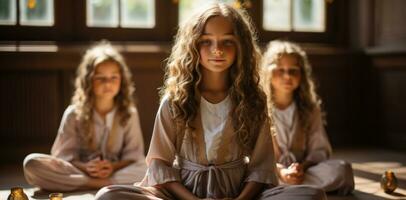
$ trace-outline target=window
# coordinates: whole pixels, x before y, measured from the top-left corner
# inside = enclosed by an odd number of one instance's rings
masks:
[[[291,31],[314,32],[325,32],[325,0],[263,0],[263,29],[271,31]]]
[[[339,43],[346,40],[348,32],[348,1],[319,0],[85,0],[0,0],[0,40],[8,40],[15,41],[28,40],[51,41],[93,41],[103,39],[107,39],[115,41],[137,41],[172,42],[179,23],[188,18],[194,8],[200,7],[211,1],[217,1],[231,4],[236,7],[245,7],[252,18],[258,32],[259,39],[264,42],[278,38],[289,39],[298,42]]]
[[[86,9],[86,25],[90,27],[106,27],[141,28],[153,28],[155,25],[155,0],[119,0],[121,1],[113,0],[87,0]]]
[[[87,0],[86,3],[86,25],[90,27],[118,27],[119,25],[119,19],[118,12],[119,14],[118,7],[119,9],[118,2],[119,1],[113,0]]]
[[[348,27],[349,5],[348,1],[318,0],[262,0],[253,2],[250,11],[258,31],[259,40],[265,42],[275,39],[285,39],[297,42],[324,43],[346,43],[348,38]]]
[[[196,8],[199,8],[212,2],[222,2],[230,4],[234,4],[240,2],[237,0],[210,0],[212,1],[204,0],[179,0],[179,16],[178,23],[181,23],[191,15]]]
[[[83,0],[60,0],[56,1],[52,0],[0,0],[0,40],[20,41],[25,40],[54,41],[93,41],[103,39],[107,39],[115,41],[170,41],[173,37],[177,15],[174,10],[176,6],[172,1],[162,0]]]
[[[22,41],[26,40],[35,41],[35,40],[42,41],[63,41],[68,35],[68,33],[72,31],[72,18],[75,17],[76,12],[73,12],[72,1],[48,0],[0,0],[0,40]]]
[[[28,26],[54,26],[54,9],[53,0],[19,0],[18,2],[19,6],[17,8],[15,0],[0,0],[0,25],[17,25]],[[18,19],[16,13],[19,13]]]
[[[14,0],[0,0],[0,24],[3,25],[15,25],[16,23],[16,4]]]
[[[121,3],[121,25],[122,27],[131,28],[137,27],[144,28],[153,28],[155,25],[155,0],[122,0]]]
[[[78,11],[73,28],[75,31],[72,35],[79,40],[93,40],[107,39],[117,41],[171,41],[173,33],[172,30],[174,16],[170,14],[175,4],[167,0],[88,0],[84,1],[74,1],[74,8]]]

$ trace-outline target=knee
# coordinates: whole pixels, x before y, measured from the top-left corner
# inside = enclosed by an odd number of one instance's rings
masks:
[[[339,165],[341,168],[343,172],[343,173],[348,174],[353,174],[353,171],[351,163],[348,162],[343,160],[339,160]]]
[[[328,161],[329,165],[334,166],[336,166],[333,168],[340,170],[344,172],[347,172],[352,171],[352,167],[351,163],[348,162],[343,160],[330,160]]]
[[[105,186],[107,187],[104,187],[97,192],[95,196],[95,200],[109,200],[114,199],[114,196],[112,190],[108,187],[110,186]]]
[[[351,164],[348,162],[344,160],[334,159],[332,160],[328,160],[327,162],[337,165],[347,167],[351,167]]]
[[[347,167],[351,167],[351,164],[348,162],[344,160],[331,160],[342,166]]]
[[[346,161],[342,160],[341,163],[341,164],[344,168],[348,170],[352,170],[352,166],[351,163],[350,163]]]
[[[39,160],[42,156],[42,154],[34,153],[33,153],[26,156],[23,162],[23,168],[25,172],[28,172],[36,170],[41,163]]]
[[[26,156],[23,162],[23,169],[24,175],[28,183],[29,183],[33,185],[38,185],[38,181],[39,177],[38,172],[41,168],[42,164],[41,165],[40,157],[43,155],[34,153]]]
[[[52,159],[51,156],[44,154],[34,153],[26,156],[23,162],[23,168],[24,174],[27,180],[31,180],[35,179],[45,172],[47,172],[50,170],[50,166],[51,166],[48,162]]]

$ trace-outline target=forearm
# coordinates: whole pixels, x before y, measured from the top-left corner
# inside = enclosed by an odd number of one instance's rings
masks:
[[[113,171],[116,171],[125,167],[126,167],[134,162],[133,160],[123,160],[115,162],[112,163],[113,169]]]
[[[247,183],[246,183],[243,189],[240,194],[236,199],[237,200],[254,199],[261,191],[262,193],[263,187],[264,189],[265,184],[256,182],[249,182]]]
[[[174,182],[169,182],[159,185],[161,187],[166,189],[178,199],[185,200],[197,200],[200,198],[198,198],[188,190],[187,191],[186,187],[179,182],[177,181],[172,181]]]
[[[86,163],[76,160],[74,160],[70,162],[71,164],[80,170],[85,173],[87,173],[86,168]]]
[[[316,163],[312,161],[306,161],[306,160],[302,162],[303,171],[305,171],[312,166],[316,165],[318,163]]]

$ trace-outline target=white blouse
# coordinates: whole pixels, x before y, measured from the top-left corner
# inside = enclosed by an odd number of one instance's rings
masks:
[[[93,113],[94,118],[93,121],[94,121],[95,135],[96,144],[98,145],[98,149],[100,149],[103,157],[107,157],[107,142],[109,137],[108,137],[112,129],[114,117],[116,112],[116,108],[114,108],[114,109],[106,114],[105,119],[105,121],[103,118],[99,113],[94,110]]]
[[[294,119],[296,110],[296,106],[295,102],[292,102],[288,107],[282,110],[275,107],[274,113],[273,113],[275,118],[278,135],[279,142],[286,145],[285,149],[286,148],[288,148],[291,144],[293,136],[294,128],[295,128]]]
[[[305,132],[300,126],[298,115],[297,106],[294,102],[283,110],[275,108],[274,113],[274,120],[277,133],[277,141],[281,154],[278,159],[278,162],[288,166],[294,162],[310,161],[316,163],[318,163],[329,158],[332,151],[327,135],[324,128],[320,109],[316,108],[309,117],[309,129]]]
[[[77,116],[75,112],[75,106],[71,104],[65,111],[61,121],[57,136],[51,150],[51,155],[68,161],[79,160],[86,162],[98,155],[102,154],[104,158],[111,161],[126,160],[132,160],[144,162],[144,147],[138,112],[136,108],[131,112],[131,117],[125,126],[118,122],[110,145],[106,145],[114,125],[115,117],[119,111],[115,109],[106,114],[105,120],[97,113],[93,113],[94,141],[97,146],[96,149],[89,148],[86,141],[84,141],[81,135],[86,131],[81,121],[77,119]]]
[[[204,137],[206,145],[206,155],[209,162],[214,161],[217,157],[216,153],[219,147],[221,141],[221,137],[223,134],[224,128],[230,112],[231,108],[231,100],[228,95],[224,100],[216,104],[211,103],[202,97],[201,98],[200,106],[202,125],[204,133]]]

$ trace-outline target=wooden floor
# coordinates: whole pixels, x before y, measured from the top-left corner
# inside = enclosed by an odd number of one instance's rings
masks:
[[[406,153],[376,149],[341,149],[335,151],[334,159],[335,158],[343,159],[351,162],[355,173],[356,190],[351,196],[342,197],[331,195],[327,196],[329,200],[372,200],[395,199],[402,199],[406,200]],[[39,189],[34,188],[26,183],[22,171],[22,165],[0,165],[0,200],[7,199],[10,187],[19,186],[23,187],[30,199],[48,199],[46,194],[39,194],[33,196],[34,192]],[[383,192],[380,188],[379,182],[382,174],[386,170],[393,170],[399,181],[399,186],[394,193],[390,195]],[[66,193],[64,195],[64,200],[89,200],[93,198],[96,191],[88,191],[90,192]]]

